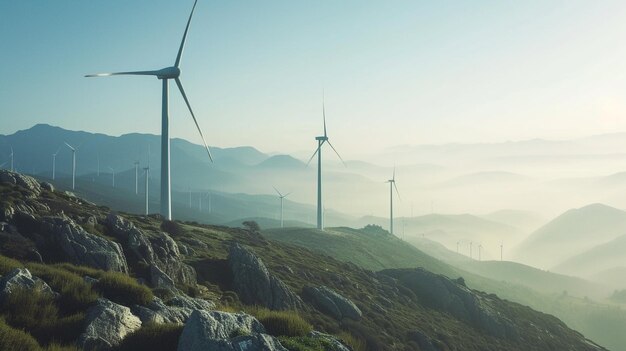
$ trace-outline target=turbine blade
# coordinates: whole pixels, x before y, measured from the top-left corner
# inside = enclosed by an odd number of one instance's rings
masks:
[[[198,131],[201,137],[211,162],[213,162],[213,159],[209,148],[203,135],[203,133],[199,125],[192,109],[185,92],[181,82],[179,78],[176,78],[175,80],[178,87],[189,110],[191,114]]]
[[[393,174],[392,178],[395,182],[395,176],[396,168],[394,164]]]
[[[195,0],[194,4],[191,11],[187,24],[185,29],[181,43],[174,66],[179,67],[185,44],[188,31],[192,18],[197,2],[197,0]]]
[[[339,154],[337,151],[330,142],[331,141],[327,141],[330,146],[339,158],[345,167],[347,167],[347,165],[343,159]]]
[[[398,196],[398,199],[401,200],[400,194],[396,185],[396,182],[394,181],[392,182]]]
[[[325,99],[323,96],[323,118],[324,132],[324,136],[327,137],[327,131],[325,115]]]
[[[318,147],[306,164],[307,168],[308,166],[317,153],[319,152],[321,147],[325,141],[323,141]]]
[[[105,73],[101,73],[85,75],[85,77],[106,77],[118,75],[145,75],[156,76],[158,75],[158,71],[133,71],[129,72],[119,72]]]
[[[75,151],[75,148],[71,146],[71,145],[66,142],[64,142],[65,145],[69,147],[72,151]]]
[[[288,193],[284,195],[283,194],[283,198],[285,198],[291,194],[291,192]]]
[[[280,197],[283,197],[283,195],[279,192],[277,188],[273,186],[274,190],[278,193]]]

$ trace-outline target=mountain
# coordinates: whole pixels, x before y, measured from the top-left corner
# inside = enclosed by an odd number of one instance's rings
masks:
[[[479,172],[470,174],[466,174],[447,181],[438,185],[441,187],[455,187],[474,186],[482,184],[505,183],[519,183],[531,180],[530,178],[522,175],[509,172],[499,171],[486,171],[484,172]]]
[[[259,163],[256,167],[267,168],[280,168],[278,169],[289,168],[296,169],[305,167],[305,164],[301,161],[294,158],[288,155],[276,155],[268,158]]]
[[[202,349],[242,347],[272,351],[287,350],[337,351],[346,349],[345,344],[366,351],[419,349],[510,350],[605,350],[554,317],[470,288],[461,279],[453,280],[414,266],[375,272],[302,247],[266,238],[252,226],[244,229],[176,221],[164,221],[158,216],[144,216],[116,213],[18,174],[0,171],[0,219],[4,222],[0,230],[0,284],[3,298],[0,302],[0,346],[6,349],[38,350],[54,342],[76,346],[63,349],[88,351],[103,347],[127,350],[188,351],[191,345],[203,345]],[[371,227],[364,230],[341,229],[328,234],[348,237],[375,236],[381,244],[386,240],[395,248],[399,240]],[[322,333],[309,333],[314,329]]]
[[[613,269],[626,266],[626,258],[624,255],[626,248],[626,235],[622,235],[606,243],[598,245],[584,252],[571,257],[555,266],[552,270],[568,274],[574,274],[586,277],[596,276],[600,273],[609,271]]]
[[[593,204],[577,209],[572,209],[562,214],[534,232],[516,248],[514,256],[516,260],[543,268],[551,268],[556,265],[599,244],[605,243],[617,237],[626,233],[626,212],[601,204]]]
[[[479,216],[491,221],[497,222],[509,225],[518,229],[526,233],[530,233],[540,227],[541,225],[546,223],[544,217],[537,213],[530,211],[516,210],[506,209],[493,212],[485,215]]]

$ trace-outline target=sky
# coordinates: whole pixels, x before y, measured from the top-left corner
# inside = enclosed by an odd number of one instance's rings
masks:
[[[399,145],[436,144],[451,142],[490,142],[536,138],[560,139],[626,130],[626,20],[626,1],[400,1],[331,0],[309,1],[217,1],[199,0],[182,62],[181,80],[210,145],[226,146],[251,145],[265,152],[305,153],[314,151],[314,137],[322,132],[322,96],[324,91],[329,137],[345,158],[355,158]],[[54,0],[0,0],[0,134],[9,134],[41,122],[72,129],[119,135],[132,132],[160,133],[161,84],[153,77],[84,78],[84,74],[111,71],[162,69],[173,64],[192,1],[138,0]],[[171,85],[171,134],[197,143],[201,141],[179,94]]]

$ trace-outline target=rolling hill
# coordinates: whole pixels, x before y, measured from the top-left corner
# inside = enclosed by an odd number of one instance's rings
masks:
[[[575,274],[580,276],[589,277],[598,275],[599,273],[609,271],[613,269],[626,266],[626,257],[624,254],[626,251],[626,235],[622,235],[606,243],[598,245],[584,252],[569,258],[553,268],[554,271],[561,272],[567,274]]]

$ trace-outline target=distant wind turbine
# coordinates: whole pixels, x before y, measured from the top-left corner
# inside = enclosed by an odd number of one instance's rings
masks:
[[[470,240],[469,247],[470,255],[470,259],[472,259],[472,244],[473,244]]]
[[[134,163],[135,169],[135,193],[137,196],[138,192],[138,177],[139,161],[135,161]]]
[[[145,211],[146,217],[149,213],[149,171],[150,169],[148,165],[147,167],[143,168],[145,173]]]
[[[286,195],[281,194],[279,190],[277,188],[273,187],[276,192],[278,193],[280,200],[280,220],[281,228],[285,227],[284,226],[283,213],[283,200],[291,193],[284,194]]]
[[[115,170],[111,167],[108,168],[111,170],[112,174],[112,187],[115,187]]]
[[[211,193],[206,194],[208,195],[208,211],[210,215],[212,212],[212,198]]]
[[[55,180],[56,166],[56,157],[58,154],[61,148],[60,146],[56,152],[52,154],[52,180]]]
[[[395,176],[395,167],[394,167],[392,180],[391,179],[386,182],[390,184],[390,232],[393,236],[394,232],[394,228],[393,223],[394,225],[393,208],[393,198],[394,188],[398,196],[400,199],[400,195],[396,185]]]
[[[72,153],[72,188],[74,191],[75,187],[75,183],[76,165],[76,149],[69,144],[70,143],[65,142],[65,145],[71,149]]]
[[[12,147],[11,146],[10,161],[10,168],[11,172],[12,172],[16,171],[14,169],[14,151]]]
[[[455,244],[457,244],[456,248],[457,250],[456,251],[458,255],[459,252],[459,247],[460,243],[458,240],[457,243]]]
[[[88,75],[85,77],[105,77],[117,75],[138,75],[155,76],[162,81],[162,122],[161,145],[161,214],[168,220],[172,220],[171,201],[170,160],[169,116],[169,80],[174,80],[190,112],[194,122],[201,137],[205,148],[212,163],[213,160],[210,151],[187,97],[182,84],[179,78],[180,74],[180,64],[185,45],[186,39],[191,21],[198,0],[196,0],[192,8],[182,39],[174,65],[159,70],[127,72],[107,73]]]
[[[324,219],[322,199],[322,147],[326,142],[337,155],[343,164],[346,165],[342,158],[330,142],[327,133],[325,114],[325,102],[323,98],[323,117],[324,135],[315,138],[318,142],[318,146],[316,150],[309,160],[308,159],[307,165],[312,161],[316,154],[318,155],[318,177],[317,181],[318,185],[317,198],[317,229],[322,230],[324,229]]]

